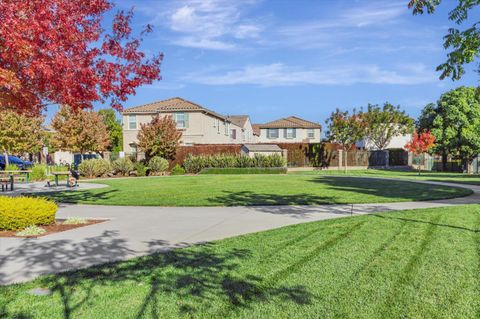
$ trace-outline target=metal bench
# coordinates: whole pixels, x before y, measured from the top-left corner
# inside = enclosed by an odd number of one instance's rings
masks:
[[[0,175],[0,183],[2,192],[8,191],[9,186],[10,187],[10,191],[13,191],[14,189],[14,176],[12,175]]]

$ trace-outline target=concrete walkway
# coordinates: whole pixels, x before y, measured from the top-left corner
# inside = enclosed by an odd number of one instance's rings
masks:
[[[61,205],[57,217],[80,216],[90,218],[105,218],[109,221],[35,239],[0,238],[0,285],[30,280],[42,274],[59,272],[72,269],[81,268],[110,261],[122,260],[163,250],[254,232],[276,228],[292,224],[386,211],[439,207],[475,203],[480,203],[480,186],[476,186],[431,182],[421,182],[426,183],[469,188],[475,192],[472,196],[448,200],[377,204],[299,206],[233,207],[207,207],[185,208],[72,205]]]

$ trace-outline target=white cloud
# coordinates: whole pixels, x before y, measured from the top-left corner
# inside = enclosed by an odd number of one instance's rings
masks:
[[[337,66],[339,67],[330,66],[326,68],[305,69],[292,67],[287,66],[281,63],[275,63],[264,65],[251,65],[239,70],[229,71],[223,74],[191,73],[184,80],[209,85],[234,85],[245,84],[267,86],[324,85],[348,85],[360,83],[373,84],[383,84],[412,85],[432,82],[436,80],[435,74],[422,65],[416,65],[410,68],[399,66],[395,69],[384,69],[375,64],[365,65]]]
[[[261,26],[246,20],[242,17],[243,8],[248,5],[254,3],[254,1],[244,1],[240,2],[225,0],[188,0],[190,1],[176,2],[182,6],[173,8],[168,17],[168,27],[173,31],[177,32],[179,35],[173,42],[180,46],[218,50],[229,50],[238,46],[232,38],[243,39],[258,37],[262,29]]]

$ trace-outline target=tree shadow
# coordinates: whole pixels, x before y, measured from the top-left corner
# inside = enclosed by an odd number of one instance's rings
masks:
[[[308,181],[315,183],[326,184],[329,189],[337,190],[347,192],[351,192],[387,198],[395,200],[419,201],[443,199],[461,196],[452,187],[448,186],[420,183],[408,181],[390,180],[378,178],[367,178],[347,176],[324,176],[312,178]]]
[[[92,192],[88,190],[77,190],[57,192],[52,192],[36,193],[30,196],[39,197],[43,197],[48,198],[56,202],[63,203],[71,204],[86,203],[94,203],[98,201],[107,200],[111,198],[119,190],[111,189],[102,191]]]
[[[258,206],[281,205],[316,205],[333,203],[334,197],[313,195],[313,194],[302,193],[290,195],[276,194],[258,193],[250,191],[241,191],[237,192],[229,191],[223,191],[224,195],[217,196],[208,199],[210,202],[218,204],[219,203],[225,206]]]
[[[416,223],[425,224],[438,227],[444,227],[453,229],[458,230],[471,232],[475,233],[479,233],[480,229],[469,228],[467,227],[456,225],[446,224],[428,221],[429,220],[424,220],[408,218],[397,217],[384,215],[374,214],[371,215],[378,218],[393,220],[394,220],[406,223]]]
[[[253,303],[265,301],[275,298],[284,301],[288,300],[299,305],[311,304],[312,296],[304,286],[288,286],[239,270],[241,263],[251,257],[251,250],[235,248],[227,249],[218,248],[213,242],[180,249],[168,249],[170,243],[160,240],[153,240],[148,243],[150,255],[121,262],[111,262],[88,268],[41,277],[37,282],[38,286],[47,287],[62,301],[63,318],[74,318],[76,311],[96,301],[92,292],[97,286],[119,287],[123,285],[143,287],[147,287],[147,294],[144,288],[141,294],[143,298],[138,300],[136,318],[147,316],[154,318],[164,317],[159,311],[166,303],[181,315],[193,315],[205,310],[214,311],[208,308],[208,304],[221,303],[227,306],[219,308],[220,316],[226,316],[229,312],[241,307],[250,307]],[[52,271],[65,269],[71,265],[71,259],[77,259],[81,268],[82,262],[99,262],[109,254],[109,259],[114,260],[128,257],[132,251],[126,246],[126,241],[113,232],[104,232],[101,236],[90,238],[81,244],[72,244],[62,240],[45,243],[26,240],[18,248],[9,250],[5,256],[0,256],[0,269],[9,261],[18,259],[24,262],[26,268],[42,265]],[[28,318],[29,314],[9,313],[7,306],[10,301],[6,300],[0,301],[0,315],[8,317]],[[3,279],[5,274],[0,274]]]

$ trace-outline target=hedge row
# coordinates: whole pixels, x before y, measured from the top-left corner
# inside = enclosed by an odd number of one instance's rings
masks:
[[[287,168],[283,167],[274,167],[272,168],[207,168],[201,171],[200,174],[239,174],[237,175],[246,174],[287,174]]]
[[[286,166],[286,161],[281,155],[269,155],[271,156],[257,155],[252,158],[245,155],[217,155],[197,156],[189,155],[184,162],[184,166],[187,173],[198,173],[207,168],[261,168],[284,167]]]

